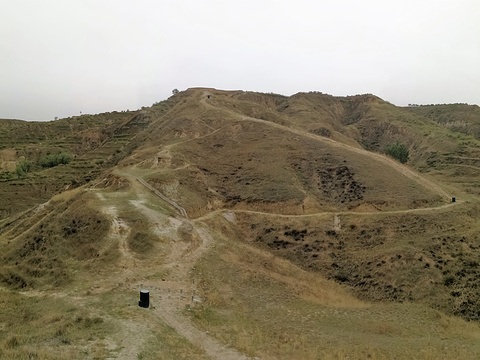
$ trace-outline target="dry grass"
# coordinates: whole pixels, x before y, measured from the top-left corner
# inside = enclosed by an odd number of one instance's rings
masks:
[[[183,311],[200,329],[246,354],[264,359],[472,359],[480,357],[478,324],[445,315],[435,309],[478,321],[478,220],[478,142],[426,119],[370,96],[335,98],[322,94],[299,94],[289,98],[276,95],[191,89],[140,113],[80,117],[48,125],[28,125],[29,135],[47,134],[60,142],[43,144],[40,153],[68,148],[78,156],[72,165],[39,171],[27,179],[0,183],[0,241],[3,250],[0,259],[0,282],[11,290],[0,292],[0,358],[13,359],[102,359],[110,357],[149,359],[206,359],[203,347],[190,344],[150,310],[141,309],[137,306],[139,284],[167,282],[178,276],[179,263],[190,256],[187,273],[196,258],[195,249],[212,246],[191,273],[203,302]],[[470,200],[454,207],[419,213],[381,213],[386,211],[436,206],[442,202],[434,188],[426,187],[399,168],[359,150],[363,146],[376,151],[393,141],[403,141],[411,148],[411,166],[427,171],[460,200]],[[168,218],[179,214],[135,180],[139,176],[187,209],[191,219],[225,207],[240,210],[227,222],[220,210],[195,225],[213,236],[212,244],[202,244],[187,221]],[[9,139],[8,158],[33,153],[34,145],[18,131],[22,123],[1,121],[0,138]],[[274,214],[311,214],[307,217],[281,217]],[[239,211],[252,210],[271,212],[270,216]],[[26,209],[51,198],[45,207]],[[175,259],[178,263],[166,268],[165,259]],[[88,189],[79,185],[96,178]]]
[[[450,358],[459,353],[467,359],[473,359],[480,355],[480,347],[477,343],[480,333],[479,325],[446,316],[425,306],[410,303],[400,304],[369,304],[358,301],[340,286],[317,275],[303,271],[287,261],[280,260],[265,252],[225,238],[217,238],[219,246],[200,262],[193,276],[201,278],[205,304],[186,312],[198,326],[231,345],[252,356],[258,356],[264,359],[319,359],[369,358],[380,359],[393,358],[397,359]]]
[[[274,212],[294,213],[313,212],[354,208],[363,203],[373,203],[385,210],[409,208],[436,204],[442,200],[439,196],[382,163],[373,160],[367,156],[331,146],[323,142],[271,128],[267,125],[237,121],[229,118],[219,130],[207,138],[200,138],[180,144],[171,150],[170,155],[181,164],[193,164],[181,170],[163,168],[155,173],[153,169],[148,176],[151,183],[182,204],[192,216],[204,215],[207,210],[224,206]],[[176,124],[189,129],[192,123]]]
[[[340,230],[335,230],[334,215],[304,217],[278,218],[256,214],[236,213],[237,226],[230,225],[217,228],[223,233],[268,251],[272,254],[288,259],[304,269],[315,272],[344,284],[353,290],[356,295],[363,299],[379,301],[409,301],[422,303],[469,320],[478,320],[476,305],[478,298],[474,289],[478,287],[479,273],[477,257],[479,224],[476,216],[478,203],[464,203],[451,208],[429,212],[390,214],[340,214]]]
[[[2,304],[0,311],[0,323],[3,325],[0,330],[0,358],[5,359],[39,359],[106,358],[110,354],[102,339],[114,330],[113,323],[100,316],[93,315],[92,311],[81,308],[64,299],[40,296],[24,296],[10,292],[0,291],[0,300]]]

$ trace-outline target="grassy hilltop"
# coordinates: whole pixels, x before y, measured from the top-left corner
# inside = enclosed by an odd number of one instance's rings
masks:
[[[273,94],[192,88],[143,110],[81,116],[44,123],[0,119],[0,325],[0,357],[7,359],[117,358],[122,359],[247,359],[366,359],[477,359],[480,355],[479,301],[480,271],[479,205],[480,173],[479,107],[464,104],[397,107],[373,95],[335,97],[317,92],[301,93],[289,97]],[[138,308],[138,289],[151,290],[151,308]],[[406,164],[386,155],[393,146],[408,152]],[[52,161],[62,154],[68,154],[68,161]]]

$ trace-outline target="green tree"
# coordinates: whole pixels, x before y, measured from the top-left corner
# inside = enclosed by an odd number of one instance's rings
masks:
[[[401,143],[397,141],[396,143],[388,145],[385,150],[385,153],[403,164],[407,162],[409,158],[409,151],[405,144]]]
[[[33,164],[29,161],[25,159],[21,159],[16,165],[16,173],[18,177],[25,177],[30,170],[32,165]]]
[[[63,152],[58,155],[58,160],[59,164],[67,164],[71,162],[72,158],[71,154],[70,154],[66,152]]]

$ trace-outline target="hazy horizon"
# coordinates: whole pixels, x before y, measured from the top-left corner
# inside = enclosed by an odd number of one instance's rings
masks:
[[[339,2],[270,0],[237,2],[184,0],[178,1],[73,0],[68,2],[20,0],[15,2],[4,2],[0,16],[0,44],[2,55],[0,71],[0,118],[43,120],[112,111],[134,110],[168,98],[174,88],[181,90],[192,87],[211,87],[224,90],[240,90],[279,93],[288,96],[299,92],[318,91],[336,96],[370,93],[396,105],[457,103],[480,104],[480,90],[477,85],[480,81],[480,44],[477,39],[480,32],[480,3],[473,0],[448,1],[412,0],[392,4],[376,0],[360,2],[345,0]]]

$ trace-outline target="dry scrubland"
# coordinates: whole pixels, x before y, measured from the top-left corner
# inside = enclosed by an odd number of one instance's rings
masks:
[[[0,358],[5,359],[180,359],[367,359],[473,359],[480,358],[478,292],[480,283],[479,194],[480,149],[477,132],[480,121],[479,108],[460,104],[422,107],[398,108],[372,95],[337,98],[322,93],[300,93],[290,97],[246,92],[227,92],[210,89],[190,89],[140,111],[81,116],[43,124],[0,119]],[[410,149],[410,159],[405,166],[382,154],[387,145],[401,141]],[[47,168],[40,166],[42,157],[66,151],[72,155],[71,163]],[[151,289],[151,308],[143,309],[136,306],[140,288]],[[15,164],[25,158],[33,164],[26,176],[15,176]],[[171,200],[168,204],[140,182],[141,178]],[[452,195],[460,200],[454,204],[449,202]],[[181,216],[180,209],[185,208],[188,218]]]

